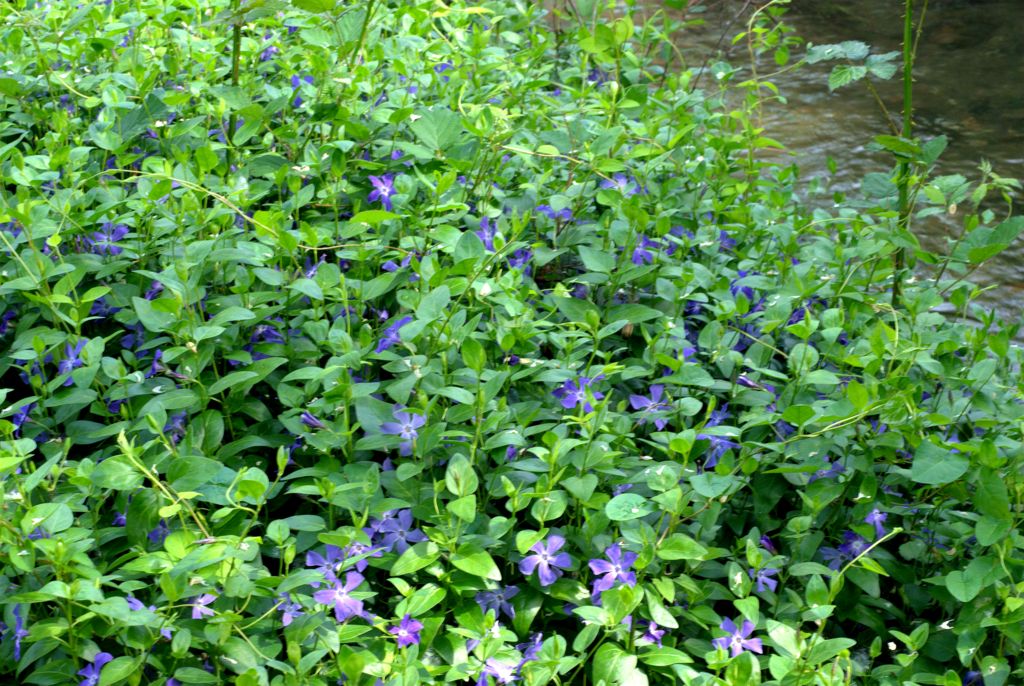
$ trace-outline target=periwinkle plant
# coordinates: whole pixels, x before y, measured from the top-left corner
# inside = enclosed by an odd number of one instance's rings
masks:
[[[959,312],[971,309],[970,288],[953,279],[907,282],[893,309],[891,209],[853,200],[829,212],[801,208],[799,174],[758,152],[753,99],[735,98],[724,66],[720,97],[693,71],[659,61],[677,21],[561,10],[554,26],[544,3],[295,3],[285,8],[219,0],[204,5],[145,1],[74,8],[57,2],[18,9],[0,39],[10,78],[0,78],[7,135],[0,149],[0,675],[12,683],[297,684],[772,684],[1021,683],[1018,587],[1022,585],[1020,352],[1011,342],[1018,329],[989,316],[984,331],[936,313],[947,288]],[[993,205],[950,256],[918,255],[958,278],[1024,227]],[[924,210],[944,210],[954,188],[917,164]],[[760,8],[749,37],[756,53],[780,37],[774,5]],[[1013,186],[988,174],[981,186],[958,180],[966,198]]]

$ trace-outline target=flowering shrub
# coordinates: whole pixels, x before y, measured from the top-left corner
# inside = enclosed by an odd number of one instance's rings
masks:
[[[11,684],[515,684],[1020,684],[1024,598],[1020,356],[1010,328],[985,316],[983,329],[934,312],[944,295],[965,314],[974,288],[961,277],[1015,237],[1023,223],[979,206],[992,186],[928,175],[942,142],[913,143],[922,215],[958,202],[970,208],[966,229],[938,275],[907,284],[893,309],[891,253],[914,242],[892,226],[891,180],[876,177],[866,198],[829,212],[804,210],[796,195],[797,172],[754,154],[771,142],[752,123],[749,100],[730,112],[723,103],[732,70],[720,64],[711,90],[694,89],[694,72],[659,62],[672,26],[636,26],[628,16],[580,22],[593,2],[552,22],[539,2],[389,2],[141,3],[14,3],[2,31],[0,187],[0,609],[0,671]]]

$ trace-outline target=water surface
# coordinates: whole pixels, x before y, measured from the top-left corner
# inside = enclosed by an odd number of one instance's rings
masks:
[[[915,69],[915,123],[918,134],[927,137],[945,134],[950,144],[939,162],[936,174],[961,174],[972,180],[979,178],[978,164],[984,159],[1002,176],[1024,178],[1024,2],[1020,0],[932,0],[928,6]],[[794,151],[803,176],[808,203],[828,207],[832,190],[855,194],[865,173],[889,170],[891,157],[864,149],[876,134],[891,133],[885,117],[871,93],[859,83],[829,93],[826,80],[833,63],[822,63],[793,69],[771,79],[789,102],[764,108],[766,133]],[[874,53],[901,50],[903,3],[896,0],[793,0],[785,19],[805,41],[818,45],[856,39],[871,44]],[[745,25],[745,16],[729,24],[737,14],[758,4],[736,0],[700,3],[708,8],[700,14],[695,2],[687,17],[705,16],[706,25],[679,33],[678,42],[691,67],[697,67],[718,51],[735,67],[750,68],[745,42],[733,46],[730,39]],[[1024,309],[1024,237],[970,278],[978,284],[996,286],[984,299],[1007,315],[1018,316]],[[914,227],[924,246],[944,252],[947,236],[959,233],[963,215],[962,207],[957,216],[926,220]],[[893,114],[898,116],[901,98],[901,83],[875,81],[878,92]],[[769,58],[758,69],[764,74],[778,69]],[[826,161],[831,157],[836,161],[836,175],[829,174]],[[653,0],[645,3],[647,13],[663,6]],[[829,192],[811,196],[809,190],[827,186]],[[804,46],[793,50],[794,59],[804,55]],[[711,84],[712,74],[702,76],[704,87]]]

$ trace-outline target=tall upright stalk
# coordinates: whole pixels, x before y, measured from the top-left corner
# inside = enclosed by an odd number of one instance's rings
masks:
[[[237,14],[239,7],[239,0],[233,0],[233,11],[236,15],[234,19],[233,32],[232,55],[231,86],[238,86],[240,71],[240,56],[242,29],[241,21]],[[232,164],[233,137],[237,123],[237,112],[233,111],[229,117],[228,130],[224,132],[227,145],[226,159],[229,172]]]
[[[912,75],[914,50],[913,0],[905,0],[905,8],[903,42],[903,70],[902,137],[909,140],[913,134],[912,114],[913,110],[912,92],[913,88]],[[910,185],[910,161],[904,160],[899,163],[898,186],[898,218],[897,231],[904,234],[909,231],[910,215],[909,191]],[[892,305],[896,307],[901,295],[902,274],[906,263],[905,249],[901,247],[895,252],[892,297]]]

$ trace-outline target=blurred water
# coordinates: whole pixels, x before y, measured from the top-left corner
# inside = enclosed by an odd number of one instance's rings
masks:
[[[937,174],[962,174],[969,179],[979,178],[978,163],[985,158],[999,175],[1024,179],[1024,0],[930,0],[915,69],[915,123],[919,136],[947,135],[950,144],[938,165]],[[833,63],[822,63],[791,70],[772,79],[789,102],[769,105],[764,112],[766,133],[794,151],[805,183],[831,181],[829,188],[854,194],[866,172],[888,170],[890,158],[864,150],[874,135],[890,133],[880,108],[866,87],[856,83],[829,94],[826,80]],[[785,18],[803,39],[816,45],[861,39],[878,52],[901,50],[903,3],[896,0],[794,0]],[[734,67],[749,67],[745,42],[733,46],[730,39],[745,25],[745,17],[728,24],[744,8],[758,4],[735,0],[704,1],[706,25],[680,33],[677,41],[691,67],[697,67],[718,48]],[[1024,311],[1024,238],[971,277],[976,283],[998,286],[987,294],[986,302],[1013,317]],[[931,218],[915,227],[920,239],[929,249],[945,251],[946,237],[959,232],[963,211],[956,217]],[[875,83],[882,99],[895,115],[899,111],[901,85],[895,80]],[[831,202],[831,192],[808,200],[824,206]],[[837,173],[831,177],[825,163],[830,156],[837,162]],[[764,74],[778,69],[770,60],[758,68]],[[646,12],[662,8],[662,2],[645,2]],[[794,59],[804,54],[804,46],[793,50]],[[703,85],[710,85],[710,75],[703,76]],[[698,16],[692,7],[686,16]]]

